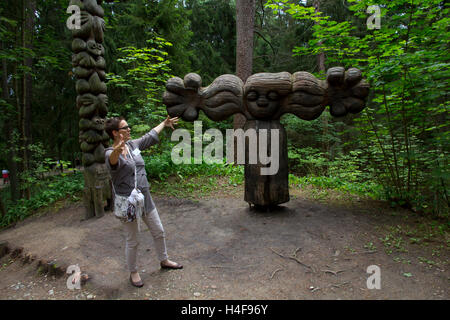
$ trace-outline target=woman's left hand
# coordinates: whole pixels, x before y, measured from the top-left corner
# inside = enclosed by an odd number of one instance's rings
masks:
[[[175,129],[174,126],[175,125],[177,124],[179,119],[178,117],[170,118],[169,114],[166,119],[163,122],[165,127],[169,127],[173,130]]]

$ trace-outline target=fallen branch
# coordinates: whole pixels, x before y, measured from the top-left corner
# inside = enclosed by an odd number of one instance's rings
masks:
[[[295,261],[301,265],[308,268],[314,272],[313,268],[310,266],[306,264],[301,261],[295,256],[286,256],[282,254],[278,253],[278,252],[271,248],[268,248],[276,254],[283,258],[290,259]],[[298,247],[297,250],[295,251],[295,255],[299,249]]]
[[[282,271],[284,269],[280,268],[278,269],[276,269],[272,274],[270,278],[271,279],[273,279],[274,275],[279,271]]]
[[[343,282],[345,283],[337,284],[330,284],[323,288],[335,287],[338,288],[342,286],[351,283],[349,282]],[[312,287],[312,286],[309,288],[311,292],[314,292],[318,290],[322,290],[322,288],[320,287]]]
[[[232,268],[235,266],[210,266],[210,268]]]
[[[321,271],[326,273],[330,273],[336,276],[337,276],[337,274],[346,271],[344,270],[340,270],[336,271],[330,270],[321,270]]]
[[[371,250],[373,251],[369,251],[357,252],[351,253],[352,255],[363,254],[368,254],[377,253],[377,250]]]
[[[332,284],[327,287],[337,287],[338,288],[342,286],[351,283],[349,282],[343,282],[345,283],[337,284]]]

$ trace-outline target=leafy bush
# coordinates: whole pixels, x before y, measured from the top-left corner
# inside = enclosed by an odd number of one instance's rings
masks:
[[[298,187],[301,187],[307,185],[312,185],[320,188],[333,189],[354,194],[372,198],[373,199],[383,199],[384,191],[383,193],[383,188],[381,185],[374,183],[368,183],[352,182],[346,181],[338,177],[330,176],[331,177],[319,176],[310,176],[298,177],[290,173],[289,178],[289,183]]]
[[[234,184],[241,184],[243,181],[243,166],[235,166],[231,164],[227,164],[225,161],[219,164],[207,164],[203,162],[200,164],[194,164],[194,158],[191,157],[191,164],[181,164],[177,165],[172,162],[170,149],[166,148],[162,153],[155,154],[148,156],[144,156],[145,166],[149,180],[156,179],[162,181],[173,175],[181,178],[182,179],[192,176],[229,176],[232,180]]]
[[[84,189],[84,181],[83,174],[79,172],[72,173],[53,176],[37,181],[32,188],[32,195],[30,199],[20,199],[18,202],[14,203],[9,199],[9,188],[7,187],[2,190],[0,194],[6,207],[6,215],[0,218],[0,227],[4,227],[10,224],[24,219],[40,208],[48,206],[62,199],[69,197],[73,200],[79,200],[78,194]]]
[[[448,80],[449,76],[448,39],[450,34],[448,26],[450,7],[448,3],[437,0],[411,1],[407,3],[402,0],[348,0],[352,17],[341,22],[310,7],[285,1],[267,0],[266,6],[278,12],[282,11],[296,19],[312,24],[312,38],[306,43],[301,43],[293,49],[296,56],[315,57],[321,53],[325,54],[327,67],[338,66],[359,68],[372,87],[366,110],[353,119],[354,126],[349,135],[353,150],[363,150],[366,171],[372,175],[372,180],[384,186],[385,197],[392,203],[419,210],[445,218],[449,217],[449,197],[450,173],[448,164],[450,137],[448,111]],[[381,9],[382,22],[379,29],[369,30],[367,24],[367,7],[376,4]],[[304,158],[305,165],[312,164],[316,169],[321,158]]]

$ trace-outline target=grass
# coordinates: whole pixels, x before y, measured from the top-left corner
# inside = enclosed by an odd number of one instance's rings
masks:
[[[169,196],[194,200],[197,200],[217,197],[218,193],[222,196],[231,196],[236,197],[243,196],[243,182],[239,181],[232,176],[201,176],[200,175],[187,177],[173,176],[164,181],[153,181],[151,184],[151,193],[160,196]]]
[[[312,186],[316,187],[321,190],[334,190],[349,194],[372,198],[373,199],[382,199],[383,195],[383,191],[382,186],[374,183],[349,182],[337,177],[316,176],[312,176],[298,177],[291,174],[289,176],[289,183],[293,186],[297,186],[301,188],[305,186]],[[324,198],[328,195],[325,193]]]

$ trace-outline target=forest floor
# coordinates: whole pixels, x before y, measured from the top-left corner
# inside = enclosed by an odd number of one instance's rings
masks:
[[[157,261],[152,238],[146,226],[139,236],[138,263],[141,276],[146,285],[138,290],[130,285],[124,255],[124,236],[120,224],[109,211],[102,218],[83,221],[84,211],[82,203],[61,203],[0,232],[0,242],[10,250],[0,258],[0,299],[168,299],[208,300],[213,299],[291,299],[450,299],[449,249],[450,237],[440,224],[403,209],[392,209],[384,203],[323,190],[290,188],[291,201],[270,212],[256,212],[243,199],[243,186],[231,187],[217,185],[219,191],[206,196],[183,198],[157,193],[153,196],[166,232],[169,257],[185,266],[182,270],[162,271]],[[71,265],[78,265],[90,278],[80,289],[68,290],[66,268]],[[367,268],[373,265],[380,267],[381,289],[369,289]],[[46,268],[50,262],[55,268]]]

